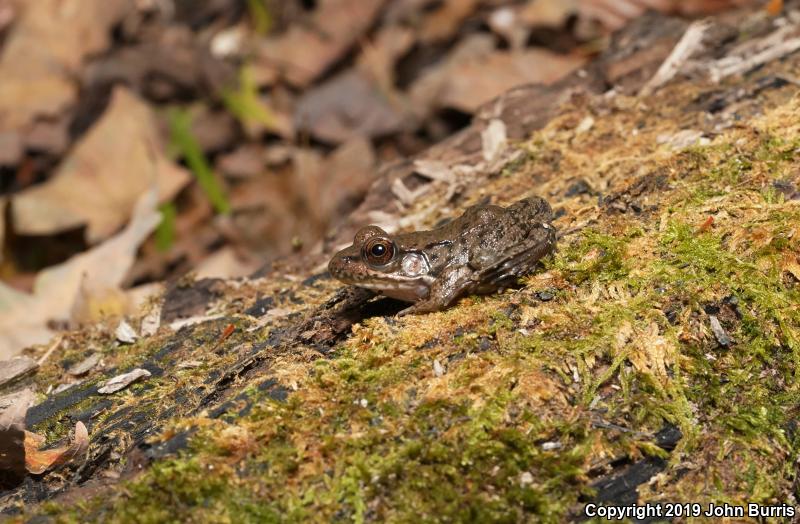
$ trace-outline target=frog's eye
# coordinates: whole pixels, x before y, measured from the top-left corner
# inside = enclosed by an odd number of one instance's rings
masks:
[[[383,266],[393,259],[395,252],[395,246],[389,239],[381,237],[372,237],[364,245],[363,254],[367,262],[372,265]]]

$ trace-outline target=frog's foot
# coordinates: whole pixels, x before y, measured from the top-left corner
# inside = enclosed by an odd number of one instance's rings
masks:
[[[473,271],[465,267],[453,267],[445,270],[439,279],[433,282],[429,292],[428,297],[417,302],[411,306],[401,311],[398,315],[403,316],[410,314],[420,314],[443,310],[451,305],[460,297],[468,293],[475,288],[475,283],[472,279]]]
[[[396,316],[402,316],[418,314],[423,314],[442,310],[447,307],[448,304],[441,303],[440,301],[427,299],[415,303],[412,305],[400,311]]]

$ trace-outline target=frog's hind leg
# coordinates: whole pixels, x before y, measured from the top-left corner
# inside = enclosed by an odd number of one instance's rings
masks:
[[[555,245],[555,230],[549,225],[550,232],[541,242],[521,245],[506,252],[494,263],[476,272],[473,279],[488,291],[511,284],[520,277],[532,272],[539,261],[553,250]]]

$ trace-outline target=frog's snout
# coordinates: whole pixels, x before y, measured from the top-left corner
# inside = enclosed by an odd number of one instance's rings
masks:
[[[338,252],[331,259],[328,264],[328,272],[335,278],[339,279],[341,275],[341,267],[343,262]]]

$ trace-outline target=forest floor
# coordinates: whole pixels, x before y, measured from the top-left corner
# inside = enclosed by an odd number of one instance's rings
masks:
[[[647,82],[696,25],[659,15],[647,16],[617,35],[609,49],[588,67],[549,87],[525,86],[481,107],[470,126],[412,159],[385,169],[361,206],[326,245],[347,244],[358,224],[388,222],[398,229],[429,227],[477,202],[507,204],[527,195],[543,196],[553,205],[559,237],[557,252],[517,288],[491,296],[465,298],[448,311],[396,318],[403,304],[344,288],[321,269],[330,251],[284,259],[262,274],[235,279],[180,279],[130,323],[134,337],[99,326],[68,333],[35,371],[15,384],[36,393],[37,402],[25,415],[26,430],[44,437],[43,448],[66,443],[78,421],[88,429],[88,445],[76,460],[35,476],[20,471],[0,497],[0,507],[13,521],[47,517],[65,521],[581,521],[587,504],[675,503],[760,504],[774,516],[797,504],[798,412],[800,405],[800,257],[800,54],[774,52],[799,34],[796,13],[780,21],[743,11],[703,25],[705,47],[678,61],[679,74],[662,86]],[[137,369],[147,371],[119,392],[100,392],[110,378]],[[89,357],[96,361],[76,382],[68,373]],[[30,358],[42,358],[47,346],[26,350]],[[499,126],[507,140],[492,140]]]

